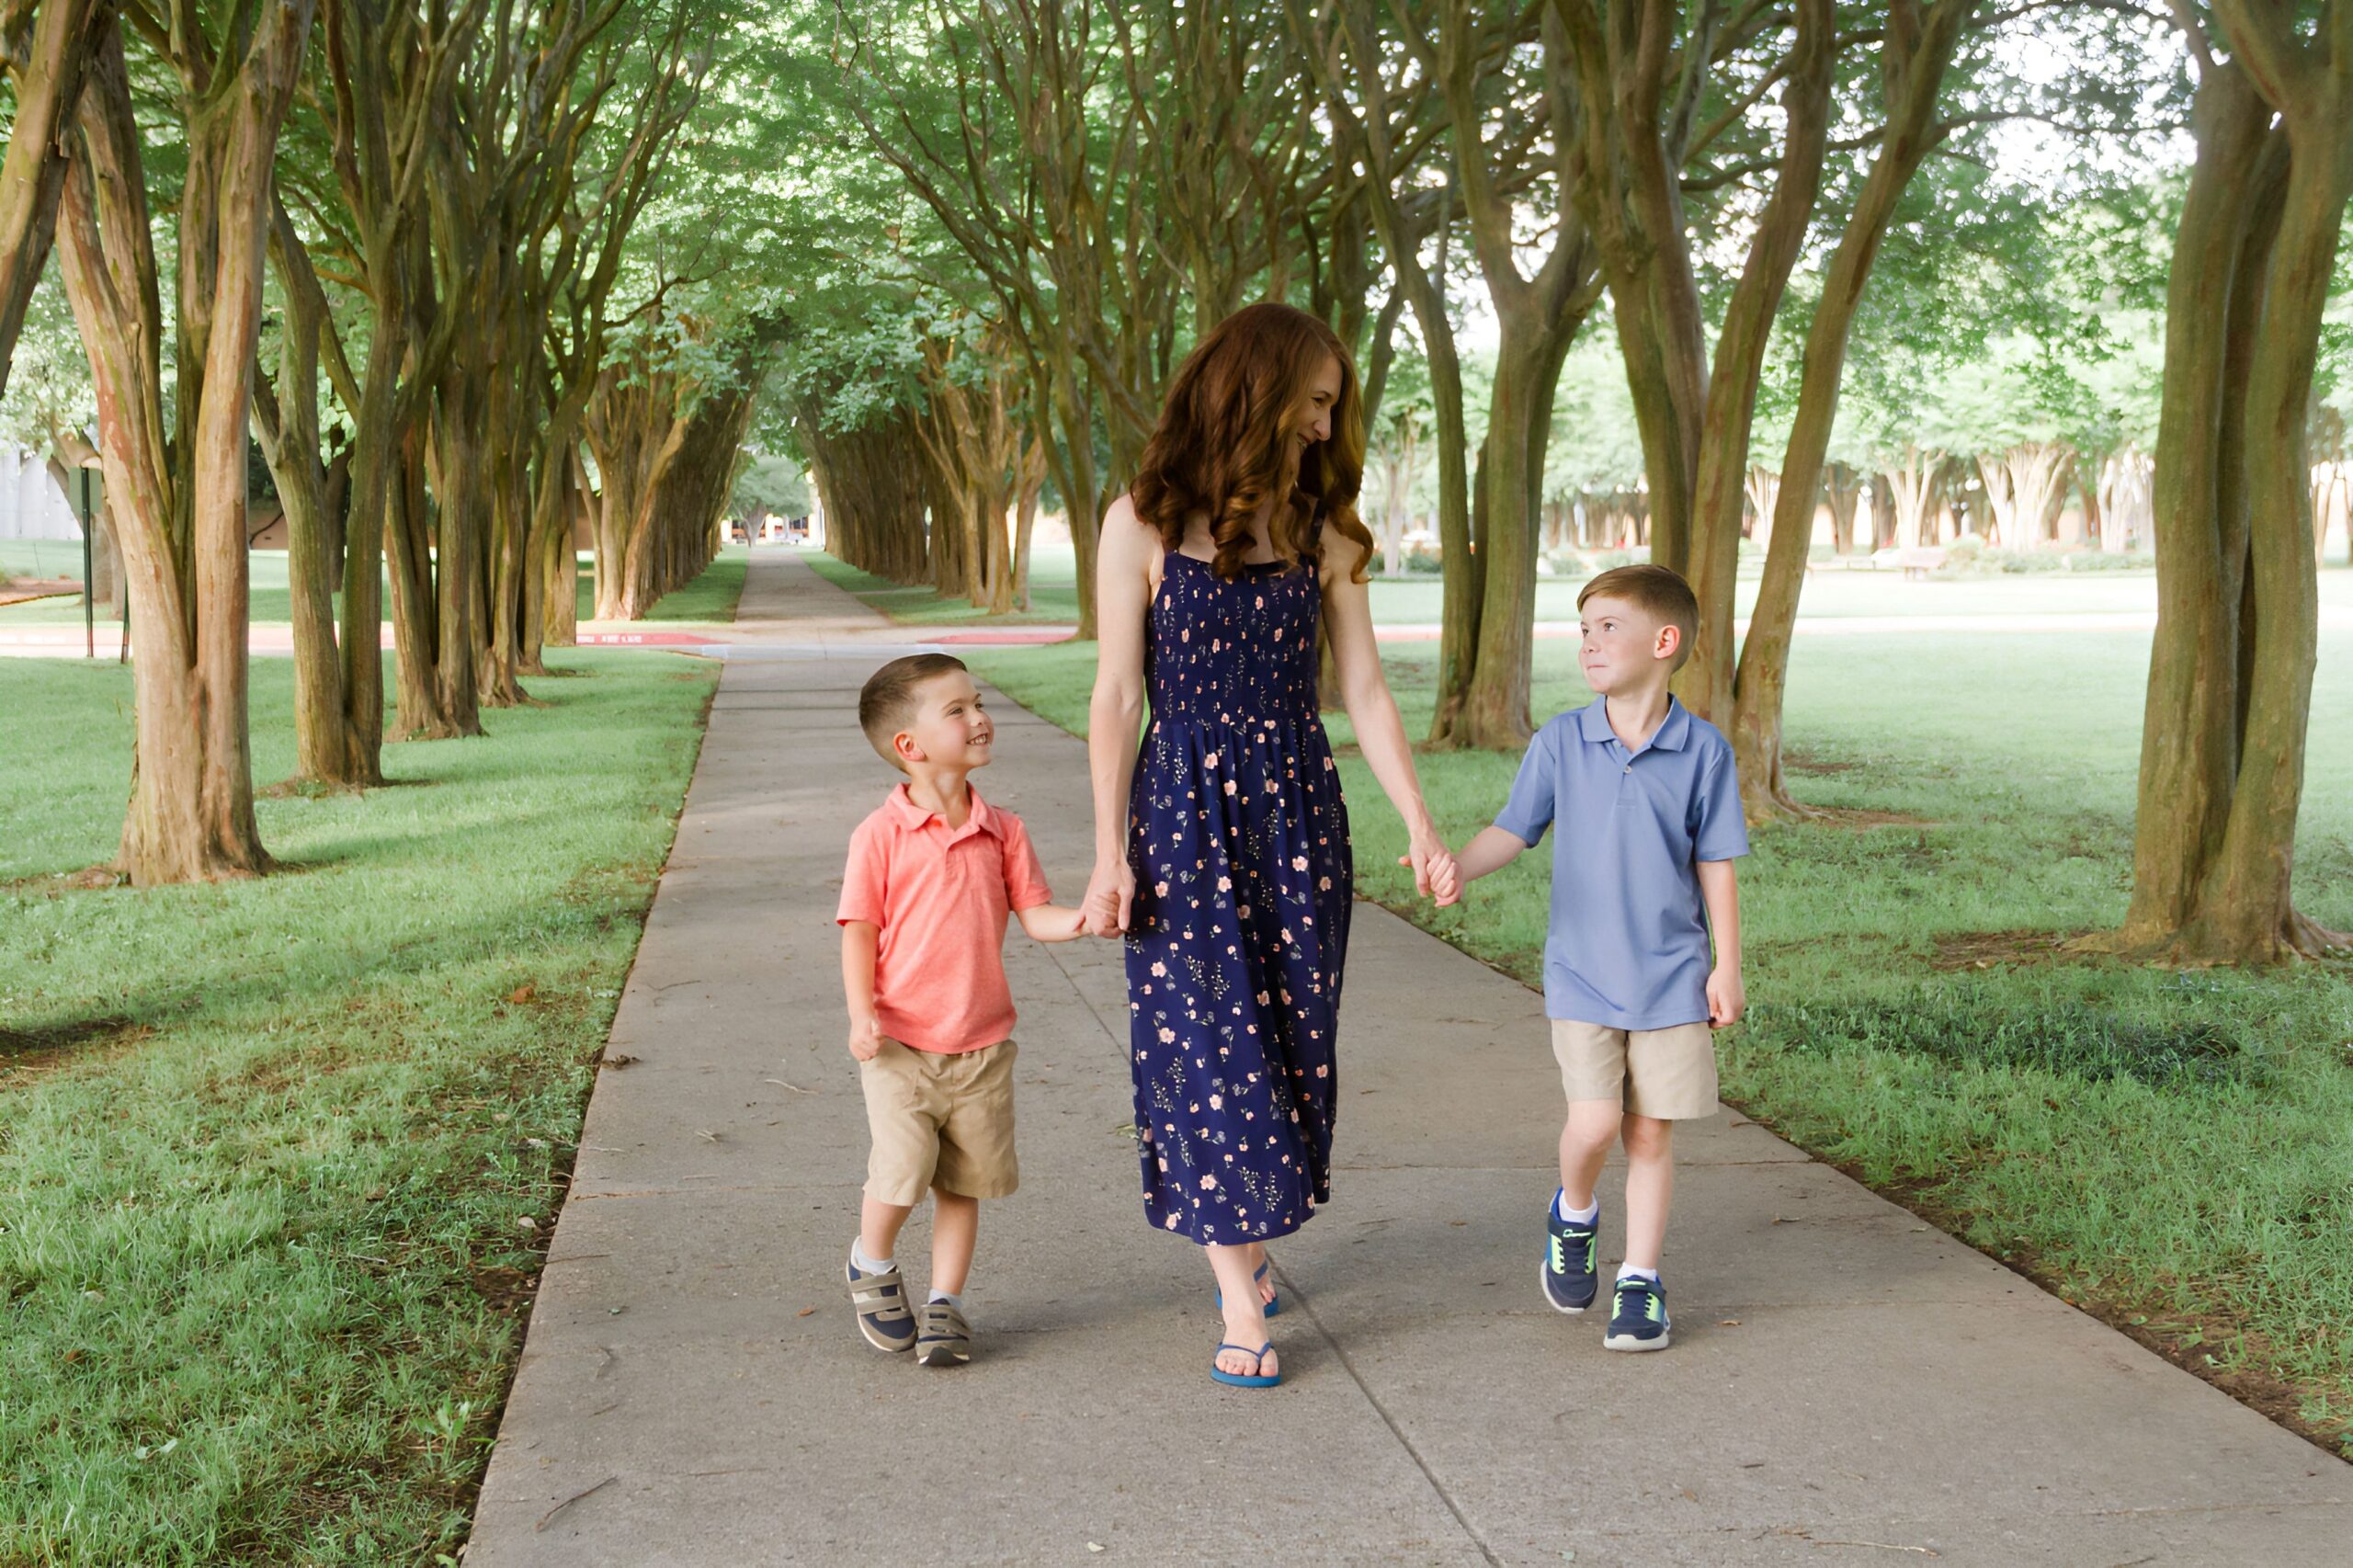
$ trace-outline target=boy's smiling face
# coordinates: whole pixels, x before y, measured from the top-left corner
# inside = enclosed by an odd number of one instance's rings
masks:
[[[982,695],[969,672],[951,669],[926,682],[918,690],[915,714],[909,725],[893,738],[901,763],[917,762],[969,769],[983,767],[991,760],[994,733],[993,722],[984,711]]]
[[[1581,643],[1579,663],[1587,685],[1597,696],[1628,691],[1655,675],[1661,678],[1672,672],[1675,656],[1681,644],[1682,629],[1624,599],[1598,593],[1586,598],[1580,608]]]

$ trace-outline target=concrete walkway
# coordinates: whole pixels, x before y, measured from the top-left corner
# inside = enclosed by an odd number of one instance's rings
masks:
[[[928,1371],[857,1339],[839,1281],[862,1178],[866,1128],[845,1048],[833,907],[847,832],[891,782],[855,729],[854,691],[900,633],[780,552],[756,555],[742,613],[763,653],[730,659],[674,851],[621,1005],[480,1507],[467,1565],[1022,1562],[1648,1563],[2339,1563],[2353,1556],[2353,1471],[1733,1115],[1689,1130],[1667,1268],[1677,1344],[1663,1356],[1606,1354],[1597,1318],[1563,1319],[1539,1299],[1540,1206],[1551,1193],[1560,1098],[1536,995],[1371,905],[1359,905],[1348,973],[1335,1202],[1274,1254],[1288,1310],[1274,1324],[1289,1382],[1271,1393],[1221,1390],[1206,1375],[1219,1326],[1198,1252],[1144,1226],[1135,1188],[1119,949],[1008,940],[1007,963],[1021,1010],[1023,1191],[988,1209],[970,1304],[981,1348],[969,1369]],[[1090,842],[1084,746],[1005,701],[986,793],[1026,816],[1062,899],[1082,892]],[[919,1214],[900,1252],[918,1285],[929,1234]]]

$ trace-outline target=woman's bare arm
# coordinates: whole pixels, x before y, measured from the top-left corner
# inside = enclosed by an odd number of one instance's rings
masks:
[[[1096,865],[1083,905],[1097,936],[1112,936],[1128,928],[1134,879],[1127,862],[1128,807],[1144,700],[1144,656],[1147,614],[1161,548],[1159,537],[1135,515],[1131,500],[1123,494],[1108,509],[1102,524],[1097,565],[1097,671],[1089,708],[1088,748],[1095,812]]]
[[[1340,677],[1341,694],[1362,755],[1408,829],[1410,850],[1406,861],[1414,869],[1418,892],[1434,894],[1440,904],[1452,903],[1460,892],[1456,869],[1422,795],[1412,750],[1380,662],[1370,612],[1368,584],[1353,580],[1353,566],[1364,551],[1335,529],[1324,531],[1322,573],[1325,620]]]

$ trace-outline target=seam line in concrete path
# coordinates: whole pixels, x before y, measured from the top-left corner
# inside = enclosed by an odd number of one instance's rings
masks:
[[[1279,1266],[1270,1266],[1270,1271],[1299,1310],[1303,1311],[1332,1354],[1445,1506],[1486,1563],[1500,1568],[1502,1562],[1472,1524],[1458,1502],[1370,1384],[1360,1375],[1338,1338],[1324,1324],[1311,1301]]]

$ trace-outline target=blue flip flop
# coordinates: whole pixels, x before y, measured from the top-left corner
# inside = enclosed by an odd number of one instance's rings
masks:
[[[1279,1314],[1281,1305],[1279,1293],[1275,1298],[1265,1302],[1262,1316],[1269,1318]],[[1270,1267],[1270,1261],[1262,1264],[1254,1276],[1254,1283],[1264,1280]],[[1216,1307],[1222,1311],[1222,1293],[1221,1290],[1216,1296]]]
[[[1216,1381],[1232,1386],[1255,1389],[1272,1388],[1282,1381],[1280,1373],[1267,1374],[1261,1373],[1246,1374],[1230,1373],[1216,1366],[1213,1357],[1211,1375]],[[1270,1341],[1254,1352],[1244,1346],[1222,1342],[1218,1347],[1220,1351],[1230,1349],[1256,1356],[1263,1368],[1264,1358],[1274,1349]]]

